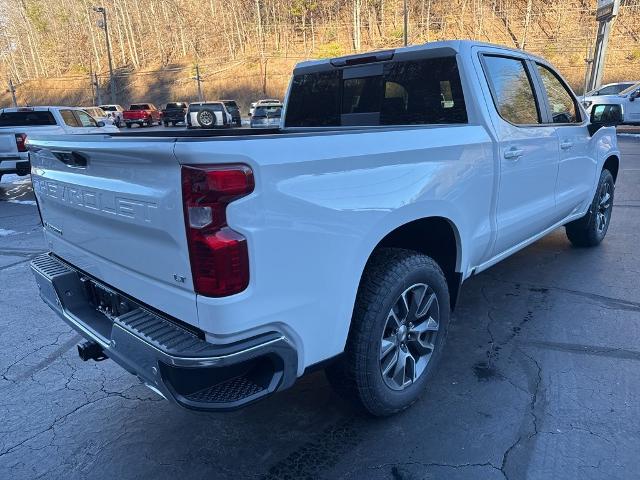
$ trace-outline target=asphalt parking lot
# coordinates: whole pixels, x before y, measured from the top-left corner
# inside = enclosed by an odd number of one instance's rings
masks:
[[[447,348],[440,368],[425,396],[407,412],[385,420],[363,417],[331,391],[321,372],[310,374],[289,390],[239,412],[217,415],[195,414],[172,407],[110,361],[83,363],[74,349],[80,338],[41,302],[27,262],[45,249],[29,177],[5,177],[0,190],[0,479],[117,479],[140,478],[169,479],[383,479],[406,480],[439,479],[636,479],[640,470],[640,261],[638,244],[640,224],[640,136],[619,135],[624,157],[616,191],[612,223],[606,241],[596,249],[573,249],[561,229],[466,283],[450,329]]]

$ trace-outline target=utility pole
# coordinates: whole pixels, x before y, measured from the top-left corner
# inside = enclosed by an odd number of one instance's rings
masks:
[[[99,84],[97,75],[94,71],[92,80],[92,84],[95,88],[96,105],[101,105],[102,101]]]
[[[11,78],[9,78],[8,83],[9,88],[8,91],[9,92],[11,93],[13,104],[14,107],[17,107],[17,103],[15,91],[15,87],[14,86]]]
[[[404,14],[404,46],[408,46],[408,9],[407,0],[404,0],[403,8]]]
[[[104,30],[105,34],[107,50],[109,67],[110,79],[110,95],[112,104],[116,104],[116,100],[115,79],[113,73],[113,67],[109,34],[108,30],[107,15],[105,7],[93,7],[93,10],[97,13],[102,14],[102,21],[98,23],[98,26]]]
[[[204,102],[203,98],[201,86],[201,79],[200,75],[199,66],[197,63],[195,67],[196,73],[196,74],[194,78],[195,79],[197,83],[198,93],[198,99],[200,102]]]

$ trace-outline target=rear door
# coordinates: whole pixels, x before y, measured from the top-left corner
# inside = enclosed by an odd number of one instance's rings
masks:
[[[555,188],[558,165],[558,144],[554,126],[544,123],[545,115],[539,100],[540,93],[536,86],[527,58],[511,52],[504,53],[481,53],[480,59],[493,101],[490,111],[496,132],[499,158],[499,180],[497,206],[497,232],[494,255],[498,255],[523,242],[554,224],[558,217],[555,207]]]
[[[583,209],[586,202],[590,201],[591,193],[595,184],[597,172],[597,159],[590,154],[590,143],[591,137],[587,129],[587,120],[578,106],[576,98],[570,89],[558,74],[551,67],[535,62],[535,69],[546,101],[544,103],[548,113],[546,122],[554,127],[558,138],[559,146],[559,162],[556,186],[556,207],[559,217],[565,217]]]
[[[82,128],[79,121],[77,117],[72,109],[60,109],[59,113],[62,123],[65,132],[72,134],[82,133]]]

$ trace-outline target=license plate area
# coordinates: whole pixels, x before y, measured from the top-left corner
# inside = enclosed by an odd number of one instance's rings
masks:
[[[85,292],[89,303],[94,309],[113,321],[117,317],[127,313],[136,308],[130,301],[118,293],[96,282],[90,278],[82,276],[80,280]]]

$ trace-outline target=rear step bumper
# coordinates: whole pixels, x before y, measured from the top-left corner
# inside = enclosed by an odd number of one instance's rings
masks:
[[[99,282],[49,253],[34,258],[30,264],[43,300],[66,322],[85,337],[101,346],[104,354],[141,379],[148,387],[185,408],[206,411],[221,411],[237,409],[290,386],[294,383],[297,371],[297,353],[285,336],[277,332],[262,334],[243,341],[225,345],[215,345],[205,341],[202,336],[142,306],[134,300]],[[126,313],[113,314],[108,303],[117,302],[116,311],[126,309]],[[96,289],[101,292],[99,301],[90,293]]]

